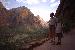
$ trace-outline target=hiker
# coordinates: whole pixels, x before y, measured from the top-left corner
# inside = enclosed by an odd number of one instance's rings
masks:
[[[56,45],[61,45],[61,38],[63,37],[62,30],[62,24],[60,20],[58,18],[58,21],[56,25],[56,30],[55,31],[57,35],[58,41]]]
[[[54,13],[51,13],[50,16],[51,17],[49,21],[49,37],[52,43],[54,44],[55,42],[55,25],[56,19],[55,21]]]

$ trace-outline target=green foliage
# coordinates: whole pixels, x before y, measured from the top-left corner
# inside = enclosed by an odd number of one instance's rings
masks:
[[[13,28],[5,27],[1,27],[0,30],[0,40],[1,48],[0,49],[3,49],[4,46],[6,50],[6,48],[9,50],[15,50],[17,47],[17,49],[21,47],[21,46],[25,44],[25,45],[31,42],[40,40],[46,38],[48,34],[47,35],[48,29],[46,28],[41,28],[29,27],[30,28],[20,27]]]

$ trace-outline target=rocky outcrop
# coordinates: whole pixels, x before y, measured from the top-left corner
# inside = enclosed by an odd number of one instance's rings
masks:
[[[41,17],[39,15],[38,16],[34,16],[34,14],[27,7],[24,6],[23,7],[14,8],[8,11],[11,11],[13,14],[12,16],[14,15],[14,18],[17,18],[15,19],[16,25],[24,25],[24,26],[35,26],[35,27],[43,27],[43,23],[45,24],[45,21],[43,19],[41,19]],[[44,22],[42,23],[42,22]]]
[[[56,16],[60,18],[64,24],[64,27],[66,31],[71,28],[75,27],[75,5],[74,0],[60,0],[60,3],[56,11]]]
[[[7,21],[8,16],[8,13],[6,9],[0,1],[0,26],[5,26],[9,23],[7,23],[8,19]]]
[[[28,8],[24,6],[16,8],[13,8],[9,10],[6,9],[0,1],[0,25],[1,23],[0,27],[2,25],[10,27],[21,26],[26,26],[24,27],[29,26],[42,27],[44,27],[46,25],[44,20],[41,18],[39,17],[41,16],[34,16],[34,15],[30,10],[29,8],[28,10]]]

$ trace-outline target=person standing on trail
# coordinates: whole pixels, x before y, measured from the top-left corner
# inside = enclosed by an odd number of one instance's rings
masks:
[[[63,25],[59,19],[58,18],[58,22],[57,23],[55,32],[56,32],[58,39],[58,41],[56,45],[61,45],[61,38],[63,37],[62,30]]]
[[[56,23],[55,25],[56,21],[56,20],[54,16],[54,13],[51,13],[50,15],[49,26],[49,38],[54,45],[55,41],[55,27]]]

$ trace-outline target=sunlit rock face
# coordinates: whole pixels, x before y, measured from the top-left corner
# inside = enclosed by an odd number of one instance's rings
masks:
[[[62,19],[63,23],[64,23],[65,27],[68,27],[66,29],[70,28],[75,27],[75,4],[74,0],[60,0],[60,3],[56,11],[56,16]]]
[[[44,20],[39,17],[41,16],[34,16],[34,15],[28,8],[23,6],[23,7],[14,8],[10,10],[14,15],[16,18],[16,24],[19,25],[30,26],[43,27],[43,22],[45,25],[45,21]]]
[[[7,12],[8,13],[6,9],[0,1],[0,26],[4,26],[7,25],[7,17],[8,19],[7,15],[8,16]]]
[[[28,26],[41,27],[45,27],[46,25],[45,21],[41,18],[40,18],[39,14],[38,16],[34,16],[34,15],[30,10],[29,8],[28,10],[28,8],[24,6],[16,8],[13,8],[9,10],[6,9],[0,1],[0,26],[12,26],[10,27],[19,26]]]

